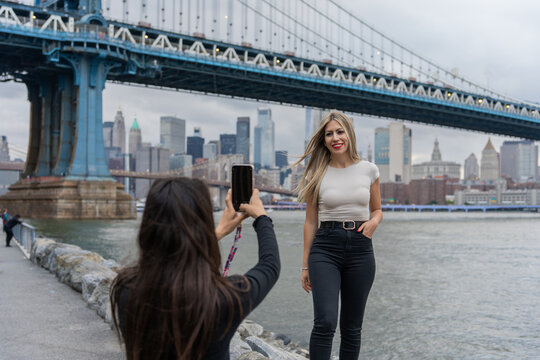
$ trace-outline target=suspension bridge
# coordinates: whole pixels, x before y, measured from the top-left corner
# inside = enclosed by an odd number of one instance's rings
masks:
[[[133,1],[69,0],[0,1],[0,75],[2,81],[17,81],[26,83],[31,106],[29,143],[24,176],[35,177],[67,175],[70,181],[96,181],[112,179],[105,161],[102,132],[102,91],[107,81],[163,88],[179,89],[289,104],[327,108],[530,139],[540,140],[540,107],[536,104],[505,96],[462,77],[456,71],[443,68],[378,31],[333,0],[304,1],[264,0],[180,0]]]

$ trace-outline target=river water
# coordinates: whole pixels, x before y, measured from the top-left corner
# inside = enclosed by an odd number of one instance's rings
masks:
[[[370,359],[540,359],[540,213],[384,213],[384,220],[375,233],[373,241],[377,267],[375,282],[368,301],[363,329],[361,358]],[[268,214],[273,218],[281,253],[282,269],[280,280],[262,304],[250,315],[251,319],[261,324],[268,330],[285,334],[307,347],[312,324],[312,298],[302,290],[300,284],[300,272],[302,253],[303,212],[274,211]],[[135,242],[139,220],[104,221],[30,220],[40,234],[64,242],[78,245],[124,264],[134,259],[137,252]],[[238,252],[231,268],[231,273],[243,273],[257,262],[257,244],[251,221],[246,221]],[[233,238],[231,234],[221,242],[224,261],[228,254]],[[332,349],[337,355],[339,344],[339,329]]]

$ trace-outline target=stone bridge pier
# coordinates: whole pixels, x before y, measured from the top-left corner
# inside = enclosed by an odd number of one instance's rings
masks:
[[[0,204],[9,209],[10,213],[18,213],[27,218],[70,218],[74,219],[105,218],[113,219],[134,218],[136,214],[132,199],[110,175],[105,159],[102,124],[102,93],[109,70],[122,65],[95,55],[81,54],[61,54],[55,59],[58,69],[25,74],[20,76],[27,86],[30,105],[30,136],[25,169],[21,180],[10,187],[8,192],[0,198]]]

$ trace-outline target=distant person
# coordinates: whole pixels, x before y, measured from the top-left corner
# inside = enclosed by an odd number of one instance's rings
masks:
[[[136,264],[120,271],[112,286],[111,301],[115,326],[124,339],[127,359],[229,359],[229,344],[239,324],[266,296],[277,280],[280,272],[280,262],[277,243],[271,219],[267,215],[256,189],[249,204],[242,204],[243,215],[238,215],[233,208],[230,190],[227,196],[225,209],[218,226],[214,229],[213,210],[208,188],[203,182],[197,179],[177,178],[156,180],[149,191],[138,235],[139,258]],[[244,275],[221,277],[221,257],[218,240],[231,232],[248,216],[253,217],[259,246],[259,262]]]
[[[7,221],[4,226],[4,230],[6,233],[6,247],[11,247],[10,242],[14,235],[12,229],[17,225],[22,223],[21,219],[20,221],[20,216],[21,215],[17,214],[16,215]]]
[[[7,209],[3,208],[0,213],[0,216],[2,220],[3,228],[7,222],[7,221],[9,217],[9,213],[8,215]],[[4,230],[5,232],[5,229]]]
[[[306,293],[312,291],[314,311],[314,324],[309,343],[310,360],[330,359],[333,339],[338,317],[338,299],[341,294],[340,329],[341,333],[340,360],[358,359],[361,345],[361,332],[365,306],[375,275],[375,262],[371,237],[382,219],[378,168],[372,163],[360,159],[356,151],[356,140],[353,126],[349,118],[341,112],[334,111],[325,116],[319,128],[309,141],[304,154],[295,165],[310,157],[299,187],[300,199],[306,201],[306,211],[304,229],[304,248],[301,272],[301,283]]]

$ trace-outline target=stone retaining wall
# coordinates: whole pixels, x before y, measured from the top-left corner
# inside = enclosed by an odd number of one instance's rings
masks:
[[[112,325],[111,305],[109,299],[110,286],[115,277],[120,266],[112,260],[106,260],[98,254],[84,250],[77,246],[60,243],[50,239],[38,236],[32,246],[30,260],[53,273],[61,281],[82,294],[82,297],[89,307],[93,309],[108,323]],[[255,360],[266,359],[289,360],[299,360],[309,358],[308,351],[293,342],[285,335],[265,331],[262,326],[246,319],[239,327],[230,344],[230,360]]]

